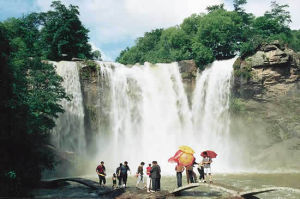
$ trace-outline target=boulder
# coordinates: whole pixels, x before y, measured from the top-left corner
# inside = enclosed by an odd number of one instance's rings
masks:
[[[179,70],[181,74],[182,79],[185,91],[187,94],[188,100],[190,105],[191,105],[192,95],[196,85],[196,80],[198,69],[198,68],[194,60],[184,60],[178,62]]]

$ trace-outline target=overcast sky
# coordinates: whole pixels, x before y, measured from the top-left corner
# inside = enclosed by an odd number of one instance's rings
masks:
[[[80,12],[80,17],[85,27],[89,29],[90,41],[94,49],[99,49],[102,53],[104,60],[113,60],[118,56],[119,52],[127,46],[132,46],[136,38],[142,36],[144,32],[157,28],[165,28],[179,24],[187,17],[194,13],[205,12],[206,6],[224,3],[226,8],[232,11],[232,0],[62,0],[63,3],[67,5],[71,4],[79,6]],[[4,20],[9,17],[19,17],[34,11],[36,12],[49,10],[52,0],[0,0],[0,21]],[[276,0],[281,4],[288,4],[292,17],[291,29],[300,29],[300,0]],[[266,10],[270,10],[271,0],[249,0],[245,7],[247,12],[253,13],[257,16],[263,15]]]

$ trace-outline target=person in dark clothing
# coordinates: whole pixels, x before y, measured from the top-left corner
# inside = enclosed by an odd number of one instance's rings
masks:
[[[177,180],[177,186],[180,187],[182,186],[182,173],[184,170],[184,166],[182,166],[178,164],[177,164],[175,168]]]
[[[152,188],[151,192],[159,191],[160,189],[160,185],[161,171],[160,167],[157,163],[157,161],[153,161],[152,164],[153,165],[150,171],[150,175],[152,180]]]
[[[201,182],[204,182],[204,167],[202,163],[202,162],[198,164],[198,168],[197,169],[199,173],[200,177],[199,178]]]
[[[106,169],[105,168],[104,163],[105,162],[101,161],[100,165],[97,166],[96,171],[98,175],[99,179],[99,183],[101,187],[103,182],[103,187],[106,183],[106,178],[105,180],[106,172],[105,174]]]
[[[192,165],[190,166],[186,166],[186,171],[188,185],[190,183],[194,183],[193,167]]]
[[[120,176],[122,179],[123,183],[123,187],[126,188],[128,174],[128,170],[130,173],[130,168],[129,168],[127,160],[126,162],[125,160],[124,165],[121,166],[120,172]]]
[[[120,165],[116,170],[116,174],[118,181],[118,187],[121,187],[122,183],[121,172],[121,168],[123,164],[121,162]]]

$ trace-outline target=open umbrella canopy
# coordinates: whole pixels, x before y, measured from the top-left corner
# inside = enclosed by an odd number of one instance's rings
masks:
[[[202,157],[205,157],[205,153],[206,153],[208,157],[212,158],[216,158],[217,155],[214,151],[208,150],[204,151],[200,154]]]
[[[178,151],[176,152],[174,156],[169,159],[168,162],[172,163],[176,163],[183,166],[189,166],[193,164],[195,160],[195,157],[192,155],[195,153],[193,149],[187,146],[180,146]]]
[[[183,151],[185,153],[194,154],[195,153],[193,149],[192,148],[188,146],[183,145],[179,147],[179,150]]]

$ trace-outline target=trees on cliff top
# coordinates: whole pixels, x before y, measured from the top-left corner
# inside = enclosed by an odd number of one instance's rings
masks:
[[[151,40],[150,36],[155,30],[151,32],[147,32],[144,36],[136,40],[136,44],[130,48],[126,48],[119,56],[116,60],[121,63],[128,64],[142,63],[146,61],[154,63],[161,62],[169,62],[187,59],[194,59],[199,67],[202,68],[207,64],[216,59],[223,59],[233,57],[238,51],[243,56],[251,55],[261,42],[278,39],[292,47],[299,41],[296,33],[291,31],[288,25],[291,21],[290,13],[286,9],[289,5],[280,5],[272,1],[271,10],[266,12],[265,15],[257,18],[251,13],[246,13],[243,7],[247,2],[246,0],[234,0],[234,11],[226,11],[223,4],[219,5],[211,6],[207,8],[208,14],[194,14],[188,18],[184,19],[183,23],[178,26],[165,29],[160,29],[160,35],[151,43],[143,43],[144,40]],[[147,51],[142,49],[148,49]]]
[[[43,56],[48,59],[53,60],[58,60],[65,59],[70,60],[74,57],[83,58],[92,58],[91,50],[91,46],[88,42],[88,30],[84,27],[79,19],[79,11],[77,6],[70,5],[68,8],[59,1],[52,1],[51,7],[55,10],[40,14],[41,22],[42,26],[41,33],[41,44],[43,51]]]

